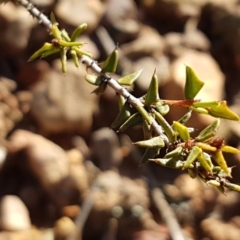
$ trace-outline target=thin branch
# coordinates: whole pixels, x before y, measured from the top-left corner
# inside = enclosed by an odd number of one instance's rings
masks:
[[[137,98],[130,93],[129,93],[127,89],[123,87],[114,79],[105,74],[102,73],[102,70],[97,63],[97,62],[90,58],[82,55],[81,58],[81,63],[87,66],[87,68],[91,68],[96,74],[104,76],[107,80],[107,85],[112,88],[115,92],[124,97],[132,106],[136,108],[138,106],[144,106],[139,98]],[[154,130],[156,133],[157,134],[162,137],[165,143],[168,144],[169,142],[168,138],[167,138],[163,132],[162,127],[157,123],[155,119],[151,117],[151,125]]]
[[[184,236],[180,226],[175,215],[175,214],[172,209],[169,205],[163,193],[160,188],[159,188],[156,187],[151,190],[151,194],[155,205],[160,213],[164,221],[168,227],[171,234],[172,240],[186,240],[186,238]]]
[[[38,19],[39,23],[43,24],[50,32],[52,25],[52,24],[48,17],[45,15],[40,11],[36,8],[34,4],[27,0],[17,0],[13,1],[21,5],[29,11],[31,15],[37,19]]]
[[[114,79],[108,76],[107,74],[103,73],[101,67],[97,64],[98,63],[89,57],[81,55],[81,62],[87,66],[87,68],[91,68],[95,73],[104,77],[107,81],[107,85],[110,87],[117,93],[124,97],[132,106],[136,108],[138,106],[143,106],[143,105],[140,99],[135,97],[130,93],[129,93],[127,89],[123,87]],[[42,13],[31,3],[27,0],[15,0],[24,7],[31,13],[33,17],[36,17],[50,32],[52,25],[52,24],[50,20]],[[162,129],[162,128],[156,121],[153,117],[150,117],[151,121],[151,126],[156,133],[157,134],[162,137],[165,143],[168,144],[169,142],[168,138],[165,135]]]

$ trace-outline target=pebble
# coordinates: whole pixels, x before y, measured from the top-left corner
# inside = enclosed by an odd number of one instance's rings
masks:
[[[0,206],[0,212],[1,228],[2,230],[11,231],[19,231],[28,230],[31,226],[31,221],[30,219],[28,210],[25,205],[22,201],[18,196],[10,195],[6,195],[1,199]]]

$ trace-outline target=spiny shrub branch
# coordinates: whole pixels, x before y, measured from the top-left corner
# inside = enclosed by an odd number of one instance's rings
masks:
[[[39,57],[43,58],[56,53],[60,53],[63,73],[67,72],[67,54],[69,52],[77,68],[79,65],[79,58],[81,63],[86,65],[87,68],[91,68],[94,74],[86,74],[86,80],[91,84],[96,85],[95,94],[103,94],[107,86],[111,87],[117,94],[119,99],[119,113],[112,124],[112,128],[119,132],[122,132],[137,125],[141,127],[144,135],[144,139],[133,144],[146,149],[139,164],[142,165],[152,161],[162,166],[177,169],[187,170],[188,174],[193,178],[198,177],[204,182],[217,188],[224,194],[226,188],[240,192],[240,186],[230,183],[232,167],[228,167],[223,152],[238,154],[239,150],[225,144],[224,138],[215,138],[216,132],[220,124],[220,118],[239,121],[239,117],[228,108],[226,101],[213,101],[207,102],[201,101],[195,98],[204,85],[204,82],[198,78],[192,68],[186,65],[186,79],[184,91],[185,100],[164,100],[159,97],[158,88],[158,79],[155,71],[152,76],[149,88],[146,94],[140,98],[136,98],[127,90],[126,86],[131,86],[141,73],[141,70],[122,77],[116,80],[111,77],[111,73],[116,72],[118,61],[118,50],[117,46],[104,62],[102,67],[93,59],[91,53],[82,50],[83,42],[77,42],[76,39],[86,28],[87,24],[82,24],[69,36],[65,30],[60,30],[53,14],[51,15],[50,20],[27,1],[21,0],[15,1],[22,5],[48,29],[53,38],[51,42],[47,43],[30,57],[30,61]],[[197,137],[191,138],[191,132],[195,130],[186,126],[187,121],[190,119],[192,111],[202,114],[213,116],[216,120],[200,132]],[[172,124],[168,123],[164,117],[170,110],[170,106],[175,106],[188,108],[189,112],[180,119],[176,120]],[[161,149],[161,157],[159,157]]]

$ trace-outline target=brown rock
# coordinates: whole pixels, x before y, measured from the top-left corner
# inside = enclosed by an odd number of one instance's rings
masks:
[[[64,150],[57,145],[43,137],[39,135],[23,130],[17,130],[11,135],[10,139],[9,148],[10,152],[16,153],[23,150],[29,162],[30,167],[39,180],[43,187],[53,199],[54,199],[58,202],[62,199],[57,199],[56,192],[57,190],[61,189],[60,183],[67,177],[69,173],[68,162],[68,158]]]
[[[235,80],[239,78],[240,62],[240,50],[239,41],[238,28],[240,21],[239,6],[237,1],[231,0],[233,1],[222,3],[225,1],[219,1],[223,4],[209,4],[203,7],[200,18],[199,25],[200,29],[210,38],[212,42],[211,51],[213,55],[218,61],[226,76],[226,97],[228,101],[232,103],[239,98],[238,96],[240,86],[239,81]]]
[[[28,210],[24,204],[21,200],[21,199],[16,196],[12,195],[6,195],[1,199],[0,208],[0,212],[1,228],[2,230],[13,231],[21,231],[29,229],[31,227],[31,223]]]
[[[0,234],[0,239],[3,240],[41,240],[52,240],[54,236],[51,229],[38,230],[34,228],[31,229],[22,231],[13,232],[5,231],[1,231]]]
[[[66,206],[62,208],[62,213],[63,215],[72,219],[76,218],[80,212],[80,207],[77,205],[68,205],[70,206]]]
[[[119,194],[121,192],[122,186],[122,180],[120,176],[115,172],[111,171],[106,171],[106,172],[99,174],[99,175],[96,180],[96,184],[97,184],[99,190],[96,194],[96,199],[93,207],[97,212],[102,211],[108,211],[112,209],[112,208],[120,203],[121,197]]]
[[[169,235],[167,230],[162,227],[158,227],[158,229],[152,230],[146,230],[138,231],[133,234],[133,240],[153,240],[158,239],[165,240],[169,239]]]
[[[25,9],[18,5],[14,4],[10,2],[3,7],[1,7],[0,17],[1,21],[0,20],[1,36],[0,43],[1,49],[1,53],[6,55],[10,57],[15,57],[19,55],[27,46],[30,34],[31,28],[37,23],[33,18],[29,16],[29,13]]]
[[[19,84],[21,86],[29,89],[30,88],[36,83],[39,81],[45,81],[45,72],[46,72],[50,71],[50,67],[48,63],[44,60],[36,60],[38,61],[31,62],[23,66],[22,67],[19,72],[17,76],[17,81]]]
[[[77,149],[73,149],[67,152],[67,153],[69,160],[69,174],[73,181],[75,186],[80,193],[81,197],[81,199],[85,199],[84,198],[89,186],[88,177],[88,173],[84,165],[84,160],[82,154]],[[80,201],[80,199],[77,200]]]
[[[122,161],[122,155],[120,146],[118,138],[115,132],[111,130],[108,128],[102,128],[102,129],[95,131],[92,135],[92,152],[94,156],[97,160],[97,164],[101,170],[109,170],[118,166]]]
[[[94,200],[91,213],[89,217],[89,224],[92,224],[91,232],[88,232],[89,236],[96,236],[97,232],[99,235],[103,230],[111,216],[119,219],[119,231],[118,235],[119,239],[129,239],[136,230],[143,229],[154,229],[157,225],[151,213],[148,209],[150,204],[148,192],[145,182],[142,180],[132,180],[128,178],[122,178],[118,173],[111,171],[106,171],[99,174],[94,183]],[[93,224],[98,221],[98,224]]]
[[[22,119],[23,115],[19,108],[19,104],[18,100],[14,94],[13,95],[12,91],[16,90],[16,84],[13,80],[7,79],[9,78],[0,77],[0,117],[1,115],[0,124],[0,137],[4,138],[13,128],[17,122],[18,122]]]
[[[94,88],[90,84],[85,81],[85,77],[86,69],[81,64],[78,70],[70,60],[67,65],[68,71],[66,76],[59,71],[60,65],[60,60],[55,63],[55,68],[46,72],[44,76],[45,81],[40,81],[35,87],[33,91],[33,99],[31,111],[33,115],[39,124],[41,131],[45,134],[73,132],[76,131],[80,134],[84,135],[88,135],[92,125],[92,117],[98,106],[97,97],[95,94],[91,94]]]
[[[137,58],[145,56],[157,56],[162,55],[164,47],[164,42],[160,34],[153,28],[146,25],[142,25],[136,39],[128,43],[121,45],[121,49],[125,55],[131,58]]]
[[[167,55],[174,59],[181,56],[185,52],[186,48],[191,49],[197,50],[205,52],[208,52],[210,48],[210,42],[204,34],[204,33],[195,29],[191,29],[190,31],[187,31],[183,34],[179,33],[171,32],[165,35],[164,37],[166,48]]]
[[[166,184],[164,188],[168,196],[175,201],[179,201],[185,199],[189,199],[193,197],[195,196],[193,195],[198,195],[201,190],[201,186],[199,182],[195,179],[191,179],[188,174],[183,174],[178,177],[177,177],[173,185],[167,184]]]
[[[138,11],[135,2],[132,0],[124,0],[120,1],[116,0],[107,0],[106,3],[106,9],[104,17],[104,22],[111,35],[114,39],[116,41],[121,43],[122,42],[126,41],[126,39],[130,39],[135,38],[135,37],[138,33],[140,29],[140,25],[137,18],[138,18]]]
[[[55,222],[54,231],[54,235],[56,240],[64,240],[71,237],[74,237],[76,233],[76,227],[74,223],[70,218],[66,217],[63,217],[61,218]]]
[[[184,46],[188,48],[198,50],[208,52],[210,48],[210,42],[203,32],[202,32],[198,30],[194,30],[192,31],[188,31],[183,35],[182,42],[183,46]]]
[[[0,147],[0,170],[1,170],[3,165],[4,165],[7,155],[7,149],[5,147],[1,146]]]
[[[81,0],[83,1],[74,0],[70,1],[66,0],[62,0],[64,1],[59,1],[56,5],[55,12],[58,18],[59,18],[66,23],[75,27],[83,23],[87,23],[88,25],[88,31],[91,31],[96,28],[104,12],[104,8],[101,2],[102,1],[96,0]],[[80,10],[81,14],[78,14]]]
[[[223,0],[186,0],[182,1],[174,0],[168,1],[170,0],[160,0],[156,1],[143,0],[141,3],[141,8],[147,20],[155,23],[158,28],[164,31],[174,30],[174,31],[178,30],[183,30],[184,26],[189,18],[198,17],[199,14],[203,6],[209,3],[217,4],[222,5],[228,5],[233,4],[237,2],[236,0],[232,0],[227,3]]]
[[[210,218],[203,220],[201,223],[201,228],[205,237],[207,237],[213,240],[235,240],[239,239],[240,233],[240,232],[239,228],[233,225],[223,222],[220,220],[212,218]]]
[[[45,6],[43,7],[49,6],[54,3],[54,0],[32,0],[31,2],[37,5],[38,6]]]

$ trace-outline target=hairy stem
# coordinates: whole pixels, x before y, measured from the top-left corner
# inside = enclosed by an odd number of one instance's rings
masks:
[[[92,59],[86,56],[81,56],[81,62],[87,66],[87,67],[92,69],[93,71],[99,75],[102,75],[107,81],[107,85],[110,87],[117,93],[124,97],[132,106],[136,108],[139,106],[143,106],[143,105],[140,100],[128,92],[128,90],[123,87],[114,79],[105,74],[102,73],[102,70],[96,62]],[[43,24],[50,32],[52,25],[52,24],[50,20],[42,13],[31,3],[27,0],[16,0],[16,1],[28,10],[32,16],[37,18],[41,24]],[[166,144],[170,143],[168,139],[165,135],[160,125],[156,122],[154,118],[151,117],[151,125],[153,129],[156,133],[157,134],[162,137]]]
[[[40,11],[36,8],[34,4],[27,0],[15,0],[13,1],[21,5],[29,11],[32,16],[39,20],[39,23],[43,24],[48,30],[51,30],[52,24],[48,17],[45,15]]]

